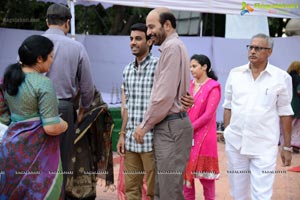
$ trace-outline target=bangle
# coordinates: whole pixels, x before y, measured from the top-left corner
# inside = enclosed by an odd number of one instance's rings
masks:
[[[121,131],[120,130],[119,135],[126,135],[126,132],[125,131]]]
[[[288,147],[284,146],[281,148],[285,151],[293,152],[293,147]]]

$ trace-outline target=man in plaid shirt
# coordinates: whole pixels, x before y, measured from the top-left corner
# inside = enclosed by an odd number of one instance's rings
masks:
[[[132,200],[138,200],[142,199],[141,190],[143,183],[143,178],[146,174],[146,180],[147,190],[146,194],[150,199],[154,199],[154,190],[155,166],[153,150],[153,134],[152,130],[145,134],[144,140],[144,144],[138,144],[134,138],[133,135],[135,129],[143,120],[143,116],[147,108],[150,97],[154,79],[154,72],[157,64],[158,58],[151,55],[150,51],[152,47],[152,41],[147,35],[147,28],[145,24],[138,23],[131,26],[130,41],[130,47],[133,55],[135,55],[135,60],[125,67],[123,73],[123,87],[126,100],[122,118],[123,118],[119,139],[117,146],[117,151],[121,156],[125,156],[124,165],[125,186],[126,198]]]

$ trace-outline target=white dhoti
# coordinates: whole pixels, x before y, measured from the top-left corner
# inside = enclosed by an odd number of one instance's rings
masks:
[[[275,152],[262,152],[262,154],[258,156],[248,155],[244,155],[240,154],[240,150],[235,149],[233,146],[226,142],[226,152],[228,163],[228,168],[227,172],[229,177],[230,191],[231,195],[234,200],[246,200],[250,199],[255,200],[270,200],[272,196],[272,189],[276,171],[275,170],[278,150]]]

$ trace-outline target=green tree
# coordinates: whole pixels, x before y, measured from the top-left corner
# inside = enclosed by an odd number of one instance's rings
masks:
[[[132,24],[138,22],[144,22],[146,16],[150,9],[146,8],[137,8],[115,5],[105,10],[102,5],[99,4],[92,6],[75,5],[75,21],[76,33],[85,34],[108,35],[106,34],[117,35],[125,35],[129,34],[129,29]],[[38,30],[46,30],[47,28],[45,21],[47,9],[51,3],[38,2],[35,0],[9,0],[0,2],[0,27],[23,29]]]
[[[286,27],[287,22],[286,21],[285,23],[283,18],[270,18],[269,16],[268,20],[270,35],[270,36],[275,37],[282,37],[282,35],[284,34],[283,30],[285,26]]]
[[[47,9],[47,5],[43,3],[37,3],[36,1],[26,0],[9,0],[7,1],[1,1],[0,14],[0,22],[2,27],[12,28],[25,29],[44,30],[46,29],[45,18],[45,14]]]

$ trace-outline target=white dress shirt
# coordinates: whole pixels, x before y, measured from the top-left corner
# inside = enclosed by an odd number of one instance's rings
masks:
[[[280,131],[279,124],[279,116],[286,116],[293,115],[291,104],[292,94],[292,81],[290,75],[284,71],[268,63],[266,69],[254,80],[248,64],[232,69],[228,77],[225,88],[225,99],[223,105],[224,108],[231,109],[231,116],[229,125],[226,128],[224,132],[224,136],[227,142],[234,146],[241,154],[252,155],[259,155],[263,152],[265,153],[268,151],[272,152],[277,151]]]

